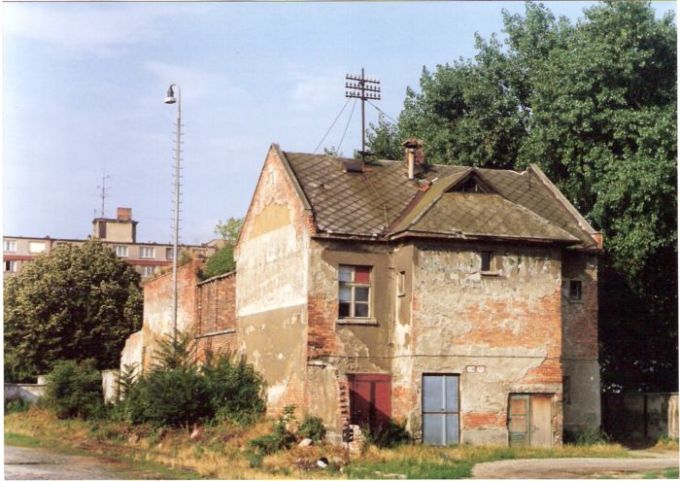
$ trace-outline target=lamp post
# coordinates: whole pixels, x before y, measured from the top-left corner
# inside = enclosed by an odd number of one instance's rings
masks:
[[[181,150],[181,91],[178,85],[172,83],[169,88],[164,103],[171,104],[177,103],[176,134],[175,148],[174,183],[174,208],[173,231],[172,279],[172,308],[173,330],[173,345],[177,342],[178,287],[177,280],[178,256],[179,220],[180,190],[180,172]],[[175,98],[173,88],[177,89],[177,98]]]

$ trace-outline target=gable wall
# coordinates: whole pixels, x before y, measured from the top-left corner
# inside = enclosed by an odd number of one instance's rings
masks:
[[[309,219],[282,162],[278,157],[274,149],[270,149],[243,226],[236,252],[238,279],[236,286],[237,336],[240,349],[264,376],[268,386],[268,408],[275,413],[288,404],[305,405],[306,343],[307,265],[308,231]]]

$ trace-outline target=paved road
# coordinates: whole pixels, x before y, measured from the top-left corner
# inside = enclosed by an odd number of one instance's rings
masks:
[[[31,448],[4,446],[5,464],[4,470],[5,479],[11,480],[44,479],[124,479],[116,472],[117,463],[96,457],[59,454],[40,448]]]
[[[472,473],[474,478],[508,478],[512,479],[523,478],[541,479],[560,478],[581,478],[593,476],[625,476],[650,471],[655,471],[678,467],[679,463],[678,455],[668,454],[651,458],[572,458],[550,459],[527,459],[498,461],[478,464],[474,466]]]

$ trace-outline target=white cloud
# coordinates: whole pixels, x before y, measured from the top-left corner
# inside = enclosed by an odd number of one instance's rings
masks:
[[[127,10],[113,10],[101,5],[83,7],[71,5],[65,6],[26,4],[16,4],[9,7],[5,4],[5,31],[9,39],[14,36],[36,40],[67,51],[84,52],[99,55],[111,55],[135,45],[155,40],[163,35],[164,28],[158,19],[169,12],[142,10],[134,12]]]

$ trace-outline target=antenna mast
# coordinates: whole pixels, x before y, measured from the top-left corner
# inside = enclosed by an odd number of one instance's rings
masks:
[[[365,100],[381,100],[380,81],[374,78],[365,77],[364,72],[364,68],[362,68],[360,76],[356,75],[347,74],[345,88],[347,89],[345,96],[349,98],[357,98],[361,100],[362,114],[362,145],[361,152],[362,158],[364,161],[366,156],[365,139]]]
[[[110,177],[109,175],[103,175],[102,178],[102,185],[96,187],[98,188],[100,192],[101,206],[100,217],[103,218],[105,217],[105,200],[107,196],[106,191],[106,180],[111,178]]]

